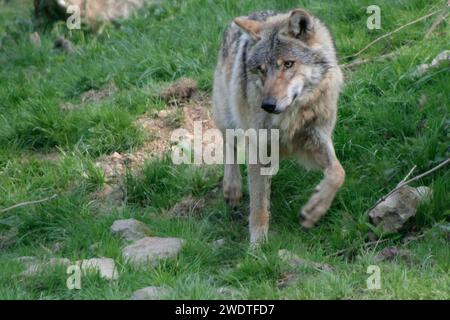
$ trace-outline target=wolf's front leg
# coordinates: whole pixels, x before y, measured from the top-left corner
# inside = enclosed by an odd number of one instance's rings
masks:
[[[233,141],[224,141],[224,146],[225,162],[224,167],[223,190],[223,194],[226,202],[233,208],[238,207],[242,197],[242,179],[240,171],[240,166],[237,161],[236,154],[236,148]]]
[[[225,200],[230,206],[234,208],[238,207],[242,197],[242,180],[240,172],[240,168],[239,164],[225,164],[224,167],[223,192]]]
[[[254,246],[267,239],[269,223],[270,190],[271,186],[271,175],[261,175],[261,166],[257,164],[249,164],[248,167],[249,189],[250,195],[250,211],[249,224],[251,245]]]
[[[313,227],[316,222],[324,215],[329,208],[337,192],[342,185],[345,179],[345,171],[336,157],[333,145],[330,138],[319,145],[317,149],[309,152],[308,156],[323,170],[324,178],[316,188],[314,193],[302,209],[299,216],[301,226],[308,229]]]

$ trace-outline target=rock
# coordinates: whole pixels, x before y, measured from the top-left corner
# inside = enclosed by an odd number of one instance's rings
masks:
[[[97,258],[87,259],[79,261],[72,263],[69,259],[65,258],[52,258],[47,261],[38,261],[38,259],[34,257],[29,257],[25,256],[15,259],[19,262],[23,264],[27,268],[21,275],[30,276],[34,276],[45,270],[51,269],[62,266],[67,267],[73,264],[80,266],[81,270],[85,272],[94,271],[98,271],[101,277],[105,279],[112,280],[118,279],[118,273],[115,267],[114,260],[109,258]]]
[[[39,262],[30,260],[25,260],[24,264],[25,262],[26,269],[22,274],[22,275],[29,276],[34,276],[43,271],[43,270],[52,269],[62,266],[67,266],[71,265],[71,261],[69,259],[65,258],[52,258],[47,261],[43,261]]]
[[[166,288],[162,287],[149,286],[139,290],[135,291],[130,299],[131,300],[159,300],[163,297],[168,295],[170,291]]]
[[[93,259],[88,259],[80,261],[77,261],[77,263],[80,267],[82,271],[86,273],[88,272],[95,271],[99,272],[100,276],[105,279],[110,280],[116,280],[120,277],[116,268],[114,260],[109,258],[91,258]]]
[[[177,238],[145,237],[127,246],[123,250],[123,259],[135,266],[156,266],[160,261],[171,258],[177,257],[185,241],[185,240]]]
[[[127,241],[135,241],[145,237],[150,234],[150,229],[143,223],[137,220],[133,219],[128,219],[124,220],[115,220],[111,227],[111,232],[115,235],[119,236],[123,239]]]
[[[287,264],[292,268],[297,269],[301,267],[313,268],[314,269],[319,271],[328,272],[333,272],[334,268],[328,264],[324,264],[306,260],[300,258],[295,254],[287,250],[283,249],[282,249],[278,251],[278,255],[281,260]]]
[[[419,76],[423,75],[431,68],[437,67],[439,66],[446,61],[450,61],[450,50],[445,50],[437,55],[432,61],[430,64],[423,64],[419,65],[413,73],[412,75],[415,76]]]
[[[387,247],[382,250],[382,251],[378,253],[375,259],[379,262],[386,261],[390,261],[397,257],[409,259],[411,256],[411,252],[408,250],[402,249],[395,247]]]
[[[122,0],[118,1],[104,0],[34,0],[35,13],[36,17],[43,17],[50,21],[65,20],[68,18],[67,9],[70,6],[76,5],[80,8],[81,20],[91,26],[95,26],[101,22],[113,21],[119,19],[128,19],[132,13],[141,7],[146,3],[152,3],[156,0]]]
[[[450,50],[446,50],[440,53],[432,60],[431,65],[433,67],[438,66],[442,63],[446,61],[450,61]]]
[[[415,216],[417,207],[420,203],[428,198],[431,194],[431,190],[427,187],[421,187],[415,188],[408,186],[404,186],[392,194],[383,201],[381,202],[369,212],[369,217],[375,226],[381,226],[384,232],[395,232],[401,230],[410,219]]]

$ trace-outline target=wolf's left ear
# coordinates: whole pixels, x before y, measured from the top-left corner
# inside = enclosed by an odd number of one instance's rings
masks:
[[[294,37],[299,39],[306,38],[313,31],[314,27],[314,22],[312,16],[307,12],[301,9],[297,9],[290,12],[289,25],[289,34]]]
[[[248,34],[255,40],[260,40],[260,33],[262,29],[262,23],[254,20],[251,20],[246,17],[238,17],[233,20],[236,25],[241,29]]]

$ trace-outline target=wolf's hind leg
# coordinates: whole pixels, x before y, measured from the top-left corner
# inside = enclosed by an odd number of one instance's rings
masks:
[[[313,227],[316,222],[324,215],[329,208],[337,192],[342,185],[345,179],[345,172],[342,166],[336,157],[331,138],[320,144],[317,148],[308,152],[308,157],[317,165],[321,168],[324,174],[324,178],[316,188],[314,193],[302,209],[299,216],[301,226],[308,229]]]
[[[254,246],[267,239],[269,224],[269,211],[270,199],[271,177],[270,175],[261,175],[261,166],[256,164],[249,164],[248,167],[249,189],[250,193],[250,215],[249,219],[250,239],[251,245]]]

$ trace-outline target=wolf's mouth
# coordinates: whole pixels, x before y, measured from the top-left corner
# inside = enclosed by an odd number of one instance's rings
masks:
[[[276,109],[272,110],[268,110],[264,109],[267,113],[274,114],[280,114],[282,111]]]
[[[294,104],[296,99],[299,96],[297,95],[299,94],[295,93],[291,101],[287,106],[283,107],[283,106],[279,108],[278,107],[276,108],[271,112],[268,112],[274,114],[279,114],[283,112],[289,108]]]

